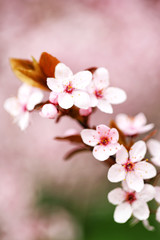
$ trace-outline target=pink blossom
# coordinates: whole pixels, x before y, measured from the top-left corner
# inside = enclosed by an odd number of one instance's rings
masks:
[[[144,133],[149,131],[154,127],[154,123],[148,124],[146,126],[147,120],[144,114],[143,113],[139,113],[134,117],[129,117],[128,115],[124,114],[119,114],[116,116],[116,120],[115,120],[118,127],[124,134],[130,136]]]
[[[90,106],[88,109],[84,109],[80,108],[79,110],[79,114],[82,116],[87,116],[91,114],[92,113],[92,109]]]
[[[103,161],[109,158],[109,156],[114,155],[120,148],[120,144],[116,142],[118,142],[119,136],[118,131],[114,128],[111,129],[105,125],[98,125],[96,128],[96,130],[89,129],[85,129],[81,131],[81,136],[84,143],[95,148],[93,150],[93,155],[97,160],[102,161]]]
[[[100,67],[94,72],[93,76],[93,80],[91,84],[90,84],[88,88],[88,92],[90,93],[91,101],[91,107],[95,107],[97,106],[102,112],[109,113],[113,113],[113,110],[111,104],[119,104],[125,101],[127,97],[126,98],[126,94],[122,89],[113,87],[108,87],[109,85],[109,74],[107,69],[102,67]]]
[[[87,71],[81,71],[74,75],[73,74],[69,67],[62,63],[58,63],[55,69],[55,78],[47,78],[47,84],[50,89],[55,93],[58,95],[58,103],[62,108],[67,109],[71,108],[74,105],[80,108],[82,108],[87,109],[90,105],[90,99],[89,95],[85,90],[86,88],[89,84],[91,82],[92,76],[91,72]]]
[[[160,141],[153,139],[151,139],[147,142],[147,146],[151,155],[152,155],[151,160],[155,165],[160,166]]]
[[[123,188],[117,188],[108,193],[108,201],[115,205],[118,205],[115,210],[114,215],[114,220],[119,223],[125,223],[132,215],[136,218],[140,220],[147,220],[150,212],[148,207],[147,202],[152,200],[154,198],[155,194],[155,190],[153,186],[149,184],[144,184],[143,188],[140,192],[136,192],[130,189],[127,184],[125,180],[124,182],[123,180],[122,185]]]
[[[149,179],[155,176],[156,176],[156,171],[155,167],[151,164],[146,162],[147,161],[141,161],[144,157],[146,153],[146,145],[144,141],[137,141],[131,148],[129,152],[128,154],[128,152],[124,146],[117,152],[116,157],[116,164],[112,165],[109,170],[108,173],[108,177],[109,181],[114,182],[118,182],[126,179],[127,185],[128,183],[129,188],[139,192],[143,189],[144,185],[144,180],[142,179]]]
[[[45,118],[54,119],[56,117],[57,113],[57,108],[52,104],[45,104],[42,108],[40,114],[41,116]]]
[[[12,97],[6,100],[4,104],[4,107],[7,112],[13,116],[14,120],[20,128],[21,130],[25,130],[27,127],[29,123],[29,111],[33,110],[35,105],[41,102],[43,98],[43,93],[38,89],[32,87],[26,84],[24,84],[19,88],[18,92],[18,96],[16,97]]]
[[[155,189],[156,193],[155,194],[155,199],[158,204],[160,204],[160,187],[158,186],[156,186]],[[156,219],[159,223],[160,221],[160,205],[157,209],[156,214]]]

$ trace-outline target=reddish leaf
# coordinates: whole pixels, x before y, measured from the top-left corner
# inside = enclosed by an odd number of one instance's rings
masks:
[[[68,141],[74,143],[72,142],[77,143],[82,143],[82,140],[80,135],[79,134],[75,134],[75,135],[66,136],[62,137],[55,137],[56,140],[64,141]]]
[[[39,64],[43,72],[46,76],[47,77],[54,77],[55,69],[56,66],[60,61],[56,58],[49,54],[45,52],[44,51],[41,55],[39,62]]]

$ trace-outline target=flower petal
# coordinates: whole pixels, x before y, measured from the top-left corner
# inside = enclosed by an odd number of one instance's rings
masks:
[[[111,87],[110,87],[106,89],[105,94],[105,98],[110,102],[108,103],[114,104],[118,104],[122,103],[127,99],[127,95],[126,95],[125,91],[119,88]]]
[[[90,146],[96,146],[98,144],[99,140],[99,135],[98,135],[96,130],[86,129],[85,129],[81,131],[81,137],[84,143]]]
[[[120,223],[124,223],[131,217],[132,213],[132,209],[130,204],[126,202],[124,203],[123,203],[119,205],[115,208],[114,217],[115,222]]]
[[[51,119],[55,118],[57,114],[57,110],[55,106],[52,104],[45,104],[42,108],[40,114],[42,117]]]
[[[160,156],[160,141],[158,141],[154,139],[150,139],[147,143],[147,148],[148,146],[149,152],[150,152],[152,156]]]
[[[93,76],[93,80],[96,87],[96,88],[101,90],[102,89],[108,87],[109,83],[109,73],[107,69],[103,67],[98,68],[94,73]]]
[[[139,131],[137,132],[142,134],[149,131],[154,128],[154,124],[152,123],[147,125],[146,125],[142,127],[138,130]]]
[[[125,192],[134,192],[132,191],[134,190],[129,188],[127,183],[125,179],[123,182],[122,180],[122,188],[123,188]]]
[[[116,153],[116,162],[119,164],[125,164],[127,162],[128,158],[128,152],[124,146],[122,146],[120,150]]]
[[[106,137],[104,136],[108,137],[108,132],[109,134],[110,128],[109,127],[103,124],[101,124],[97,126],[96,129],[97,133],[101,136],[99,137]]]
[[[19,115],[21,113],[22,109],[21,105],[16,97],[12,97],[7,99],[6,98],[4,105],[4,109],[10,114],[15,117]]]
[[[74,88],[84,90],[90,83],[92,79],[92,73],[89,71],[81,71],[74,75],[72,82]]]
[[[130,128],[131,122],[131,118],[127,116],[129,115],[123,114],[118,114],[115,119],[115,121],[117,125],[120,130],[124,131],[129,128]]]
[[[137,162],[143,159],[146,153],[146,146],[145,142],[140,140],[140,141],[137,142],[132,146],[130,152],[129,150],[130,160],[133,162]]]
[[[98,103],[98,100],[94,94],[90,94],[91,107],[96,107]]]
[[[80,90],[75,90],[77,91],[73,91],[74,105],[78,107],[79,108],[88,109],[90,106],[90,98],[88,93]]]
[[[28,100],[27,107],[28,110],[30,111],[34,109],[35,105],[41,102],[43,98],[43,93],[41,91],[37,90],[38,91],[34,91],[30,96]]]
[[[155,189],[156,193],[155,194],[155,199],[159,204],[160,202],[160,187],[158,186],[156,186]]]
[[[58,103],[58,94],[52,91],[49,96],[49,101],[52,103],[57,105]]]
[[[126,176],[126,173],[124,167],[118,164],[115,164],[111,166],[108,171],[108,178],[110,182],[118,182],[124,180]]]
[[[25,84],[22,84],[18,90],[18,99],[21,104],[25,104],[27,103],[31,93],[36,89],[32,87],[31,86],[24,83]]]
[[[137,219],[142,220],[146,220],[149,216],[149,212],[150,214],[148,206],[146,202],[142,200],[137,200],[132,203],[133,214]]]
[[[125,200],[126,193],[121,189],[123,188],[116,188],[114,189],[108,193],[108,201],[113,204],[115,205],[119,205],[120,204]]]
[[[18,117],[17,122],[18,125],[22,131],[26,129],[28,127],[29,123],[29,112],[25,112],[23,113]]]
[[[102,145],[98,145],[94,147],[93,151],[93,155],[97,160],[102,161],[107,160],[108,159],[110,155],[109,156],[109,152],[108,148],[105,148],[107,147]]]
[[[56,65],[55,72],[55,78],[57,79],[61,79],[68,78],[73,76],[73,74],[70,68],[65,65],[66,64],[60,63]]]
[[[148,179],[152,178],[156,176],[156,169],[152,164],[145,162],[147,161],[144,161],[136,163],[134,168],[136,175],[137,175],[142,178],[144,179]]]
[[[160,221],[160,206],[159,206],[156,213],[156,219],[159,223]]]
[[[111,105],[108,101],[109,100],[101,99],[100,99],[97,104],[98,109],[102,111],[103,112],[111,114],[113,113],[113,109]]]
[[[58,80],[54,78],[47,78],[47,86],[55,93],[62,93],[64,89],[63,85],[61,80]]]
[[[116,144],[119,138],[119,134],[117,130],[118,129],[113,128],[112,127],[108,133],[108,137],[110,142],[114,144],[115,142]]]
[[[140,192],[143,188],[144,187],[144,183],[143,179],[135,174],[135,172],[131,171],[133,172],[128,172],[126,176],[126,181],[128,185],[129,188],[135,190],[136,192]]]
[[[80,108],[79,110],[79,114],[82,116],[89,116],[92,112],[92,108],[90,107],[87,109]]]
[[[60,93],[58,96],[58,102],[60,106],[61,107],[65,109],[68,109],[72,107],[73,105],[73,99],[72,95],[71,95],[67,93]]]
[[[151,201],[155,196],[155,189],[152,185],[148,184],[144,184],[144,189],[143,187],[142,191],[136,193],[136,197],[138,200],[142,200],[146,202]]]
[[[144,114],[142,113],[137,114],[134,118],[134,125],[135,127],[139,127],[144,126],[147,122],[147,120]]]

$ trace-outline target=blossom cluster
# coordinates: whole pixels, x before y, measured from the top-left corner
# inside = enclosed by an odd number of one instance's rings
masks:
[[[12,115],[14,120],[22,130],[25,130],[29,124],[29,116],[32,111],[38,110],[41,117],[52,119],[56,119],[57,123],[62,116],[67,115],[76,120],[84,128],[79,134],[76,130],[55,139],[70,141],[80,146],[77,150],[72,152],[67,156],[68,158],[80,151],[85,150],[92,151],[94,158],[102,162],[106,163],[109,167],[107,176],[109,181],[115,183],[121,182],[121,187],[116,188],[109,192],[108,197],[109,202],[116,206],[114,214],[114,220],[119,223],[124,223],[131,217],[141,221],[149,228],[148,219],[151,211],[146,203],[154,199],[160,204],[160,187],[157,186],[159,175],[154,165],[160,167],[160,141],[151,138],[152,134],[140,139],[140,134],[145,134],[154,128],[154,123],[147,124],[147,120],[144,114],[140,113],[133,117],[121,113],[116,116],[115,121],[112,121],[109,126],[103,124],[93,127],[89,127],[89,116],[97,109],[105,113],[109,114],[113,113],[112,105],[123,103],[127,97],[125,91],[119,88],[109,86],[109,72],[105,67],[91,68],[74,74],[69,67],[47,53],[43,53],[39,62],[33,61],[32,68],[28,71],[29,66],[27,66],[27,75],[17,74],[17,62],[13,58],[12,69],[21,80],[25,82],[19,89],[17,97],[12,97],[6,100],[4,104],[5,110]],[[42,88],[50,91],[47,101],[42,102],[44,97],[42,91],[37,88]],[[156,211],[156,218],[160,223],[160,205]],[[17,60],[21,63],[21,67],[26,65],[23,60]],[[150,155],[150,159],[145,158],[148,149]],[[32,70],[36,71],[30,76]],[[154,180],[152,185],[150,179]]]

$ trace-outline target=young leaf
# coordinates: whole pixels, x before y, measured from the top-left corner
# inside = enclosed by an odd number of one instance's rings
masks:
[[[41,69],[46,76],[49,77],[54,77],[55,69],[56,66],[60,61],[56,58],[45,52],[44,51],[41,55],[39,62],[39,66],[40,64]]]

